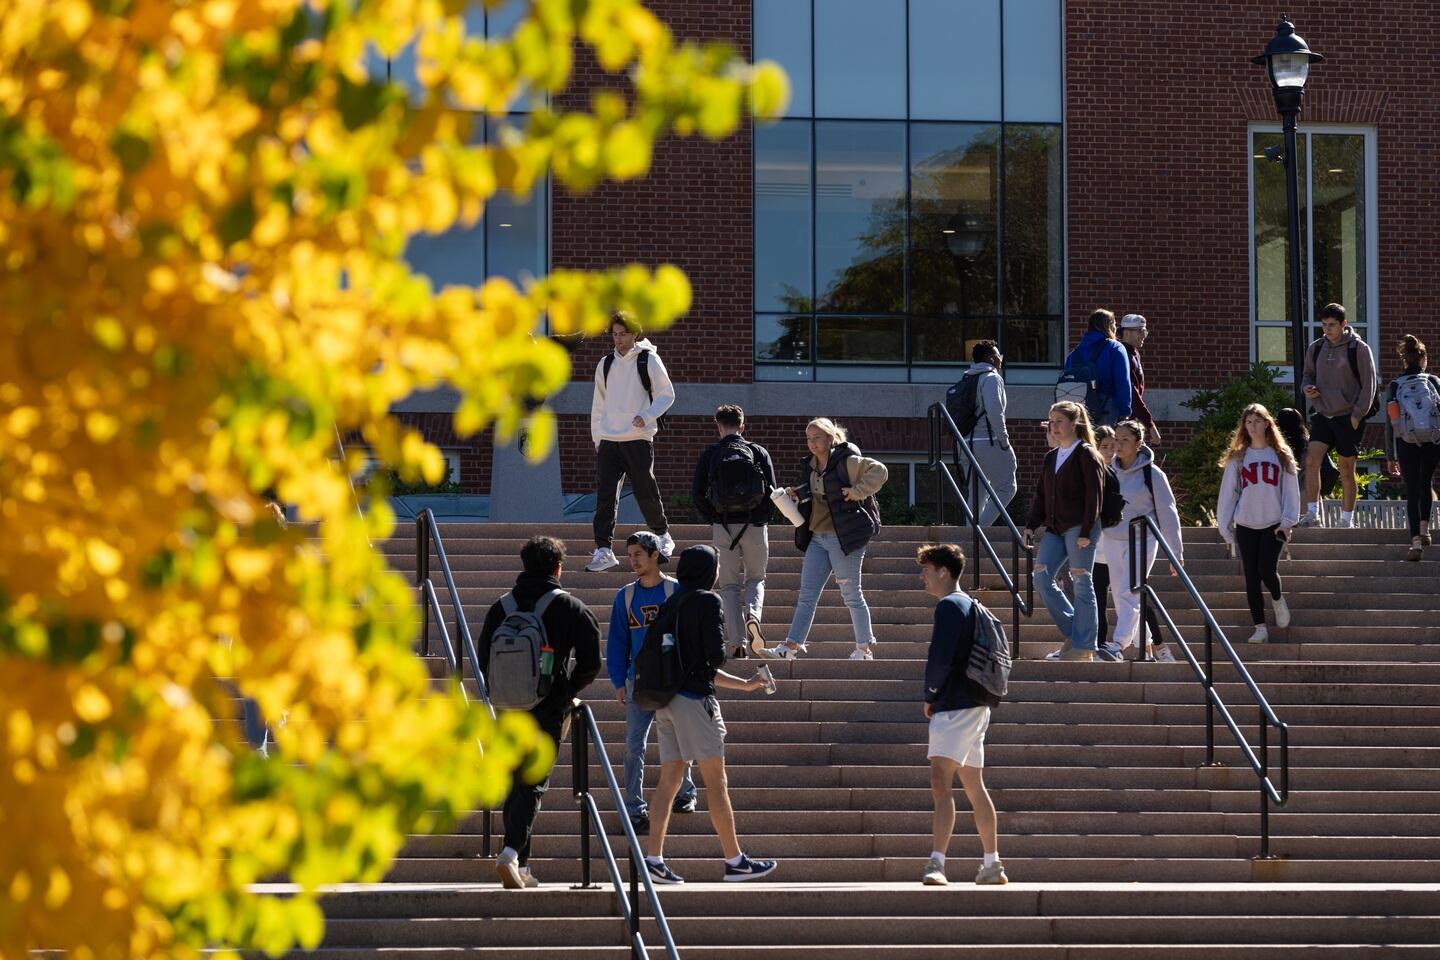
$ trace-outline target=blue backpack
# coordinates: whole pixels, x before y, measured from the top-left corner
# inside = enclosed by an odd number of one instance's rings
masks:
[[[1099,389],[1099,360],[1110,341],[1102,340],[1088,360],[1082,359],[1077,348],[1055,385],[1054,402],[1070,401],[1083,405],[1094,420],[1103,413],[1104,398]]]

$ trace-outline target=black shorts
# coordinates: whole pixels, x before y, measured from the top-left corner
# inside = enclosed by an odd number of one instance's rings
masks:
[[[1315,413],[1310,422],[1310,442],[1322,443],[1334,450],[1339,457],[1357,457],[1359,443],[1366,425],[1363,419],[1358,429],[1352,426],[1350,415],[1328,417]]]

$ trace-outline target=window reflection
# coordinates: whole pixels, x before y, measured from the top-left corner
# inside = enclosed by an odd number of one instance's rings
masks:
[[[900,123],[859,123],[827,122],[816,124],[816,280],[820,310],[849,313],[900,312],[904,309],[904,246],[905,230],[904,125]]]
[[[799,362],[808,363],[812,358],[809,316],[759,316],[755,322],[755,355],[757,360],[791,363]]]
[[[1366,267],[1366,250],[1364,194],[1364,137],[1360,135],[1313,134],[1311,138],[1313,151],[1311,197],[1313,240],[1314,302],[1317,308],[1332,301],[1346,305],[1351,325],[1362,324],[1366,321],[1366,298],[1364,294]]]
[[[1005,212],[1005,311],[1018,314],[1058,314],[1062,312],[1062,253],[1061,154],[1059,128],[1054,126],[1006,125],[1005,134],[1006,207]]]
[[[904,320],[899,318],[820,317],[817,321],[817,359],[821,362],[899,362],[904,360]]]
[[[811,13],[809,0],[754,0],[753,10],[754,53],[756,61],[768,59],[777,61],[785,70],[790,80],[791,98],[786,116],[812,116],[811,77]]]
[[[954,124],[913,124],[910,129],[911,145],[911,311],[932,316],[992,314],[996,311],[996,260],[998,249],[999,148],[1000,127],[991,125]]]
[[[784,122],[771,126],[755,127],[755,172],[754,179],[755,235],[755,310],[810,310],[812,301],[812,264],[810,259],[812,222],[810,127],[809,122]]]
[[[814,0],[815,114],[822,117],[903,119],[906,115],[906,13],[904,0]]]
[[[1063,92],[1061,78],[1063,58],[1060,0],[1004,0],[1004,116],[1007,121],[1057,123],[1061,121]]]
[[[993,121],[1001,119],[1000,54],[1000,0],[909,0],[910,113],[911,119]]]

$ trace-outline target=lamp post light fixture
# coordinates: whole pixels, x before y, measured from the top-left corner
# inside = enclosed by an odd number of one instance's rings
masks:
[[[1290,313],[1296,408],[1304,416],[1305,400],[1301,386],[1305,347],[1304,297],[1302,291],[1298,186],[1299,177],[1296,126],[1302,103],[1310,65],[1324,60],[1323,56],[1310,50],[1287,17],[1283,15],[1274,35],[1262,54],[1253,58],[1252,63],[1266,67],[1277,109],[1283,120],[1284,145],[1281,151],[1266,149],[1268,159],[1284,163],[1286,172],[1290,293]]]

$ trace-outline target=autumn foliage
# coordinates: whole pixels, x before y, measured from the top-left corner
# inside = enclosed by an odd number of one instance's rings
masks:
[[[350,481],[360,462],[336,463],[335,435],[361,435],[373,456],[410,481],[440,478],[442,456],[387,413],[412,391],[449,382],[462,392],[456,428],[511,434],[528,415],[533,455],[549,448],[555,421],[539,402],[569,379],[565,351],[534,331],[596,332],[618,306],[659,327],[688,309],[690,288],[677,268],[630,266],[606,273],[556,272],[518,289],[503,279],[437,291],[404,264],[407,237],[476,221],[497,190],[524,195],[545,174],[572,191],[645,174],[654,141],[668,132],[725,136],[749,113],[776,114],[786,94],[778,69],[748,66],[723,48],[678,43],[653,15],[632,0],[537,0],[511,38],[488,41],[465,35],[462,0],[0,0],[0,958],[44,946],[83,957],[191,956],[207,944],[276,951],[317,942],[323,926],[313,894],[321,883],[379,879],[407,834],[435,829],[502,795],[516,766],[545,766],[554,752],[524,715],[492,722],[454,690],[434,693],[412,648],[417,628],[413,589],[369,545],[393,526],[382,499],[357,512]],[[276,761],[253,756],[235,734],[233,697],[219,679],[230,678],[272,718],[287,712]],[[597,95],[585,113],[546,110],[585,47],[624,91]],[[540,101],[524,127],[487,146],[469,143],[476,114],[503,114],[520,95]],[[373,64],[414,43],[424,95],[415,97],[375,75]],[[306,891],[285,901],[252,893],[246,885],[283,872]],[[285,529],[263,507],[267,487],[296,508],[301,523]]]

